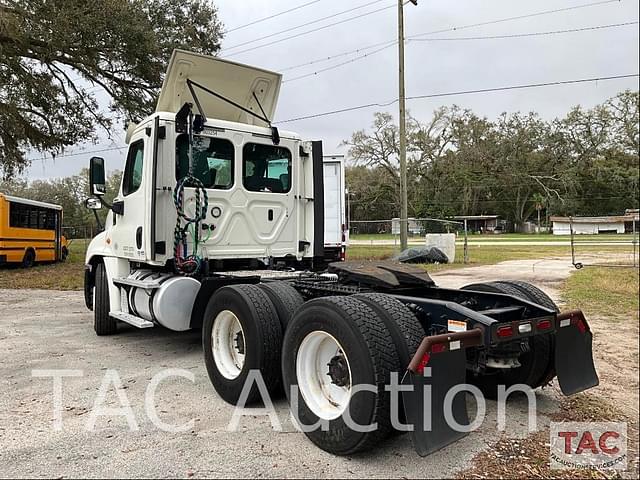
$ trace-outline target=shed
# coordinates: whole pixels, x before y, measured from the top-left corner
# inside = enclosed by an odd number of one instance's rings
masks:
[[[620,215],[616,216],[573,217],[551,216],[550,220],[553,224],[553,235],[570,235],[571,231],[571,222],[573,225],[574,234],[625,233],[625,228],[627,223],[632,224],[635,218],[637,222],[637,216],[629,215]]]
[[[490,232],[494,232],[498,226],[498,215],[467,215],[465,216],[454,216],[453,218],[458,221],[467,221],[467,228],[469,232],[477,232],[481,233]]]

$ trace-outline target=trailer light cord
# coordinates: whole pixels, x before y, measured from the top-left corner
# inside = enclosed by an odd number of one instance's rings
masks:
[[[203,261],[199,255],[200,233],[200,222],[205,219],[208,207],[208,196],[203,184],[200,180],[191,175],[191,173],[178,182],[174,191],[173,196],[175,206],[177,214],[176,225],[174,232],[174,266],[177,273],[188,276],[194,276],[200,271]],[[184,205],[184,190],[187,186],[195,188],[195,212],[192,218],[185,212]],[[188,248],[187,233],[190,233],[192,237],[193,249],[191,254],[188,253]],[[210,231],[204,241],[210,236]]]

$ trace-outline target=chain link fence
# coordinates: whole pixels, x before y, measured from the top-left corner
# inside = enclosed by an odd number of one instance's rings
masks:
[[[72,254],[83,255],[86,251],[91,240],[99,231],[96,225],[83,225],[79,226],[65,226],[62,228],[62,232],[68,243],[69,252]]]

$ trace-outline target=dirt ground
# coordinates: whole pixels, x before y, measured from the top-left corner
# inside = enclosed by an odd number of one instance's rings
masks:
[[[480,429],[431,456],[421,458],[414,452],[409,435],[396,436],[371,452],[350,457],[336,457],[319,450],[291,425],[285,400],[279,399],[274,405],[283,430],[275,431],[265,415],[241,418],[239,431],[226,431],[234,409],[220,399],[211,386],[203,362],[199,332],[175,333],[159,328],[140,331],[130,328],[113,337],[95,337],[92,327],[92,313],[85,309],[82,293],[35,290],[0,290],[0,477],[247,477],[373,477],[377,478],[450,477],[468,468],[472,459],[496,441],[496,410],[494,402],[488,402],[486,418]],[[614,332],[604,331],[605,319],[589,318],[595,337],[594,351],[602,385],[593,391],[607,397],[630,414],[638,415],[638,347],[629,338],[638,339],[638,324],[623,324]],[[432,275],[440,286],[457,287],[473,282],[510,278],[533,282],[559,301],[559,286],[574,268],[566,259],[536,261],[514,261],[492,266],[465,268]],[[123,384],[119,392],[131,403],[137,430],[131,431],[124,416],[99,417],[94,431],[87,431],[90,412],[103,379],[113,369]],[[166,433],[155,426],[146,413],[143,397],[152,377],[166,368],[180,368],[192,373],[195,381],[173,376],[159,384],[155,410],[162,421],[179,425],[193,419],[193,426],[183,433]],[[52,379],[31,376],[36,369],[73,369],[83,376],[65,378],[62,383],[62,430],[54,431]],[[526,403],[516,399],[507,406],[507,427],[510,438],[526,436]],[[537,393],[539,429],[548,425],[548,414],[558,413],[560,399],[557,388],[547,388]],[[120,406],[113,386],[107,397],[108,406]]]

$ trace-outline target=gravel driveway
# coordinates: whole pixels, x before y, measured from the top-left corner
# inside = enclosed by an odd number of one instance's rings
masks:
[[[0,290],[0,445],[0,476],[93,477],[189,477],[193,476],[250,477],[449,477],[466,468],[474,455],[496,438],[494,402],[489,402],[485,421],[479,430],[425,459],[414,454],[409,435],[396,436],[371,452],[350,457],[336,457],[319,450],[291,425],[285,400],[278,400],[275,405],[283,431],[274,431],[267,416],[243,417],[238,432],[226,431],[234,409],[221,400],[210,385],[203,362],[199,332],[176,333],[158,328],[145,330],[125,329],[118,336],[95,337],[92,326],[92,313],[86,310],[81,293],[37,290]],[[570,261],[559,260],[505,262],[501,265],[468,268],[439,273],[433,277],[441,286],[456,287],[476,281],[511,278],[533,281],[557,298],[556,286],[571,272]],[[119,394],[130,402],[137,430],[131,431],[124,416],[99,417],[94,431],[85,430],[103,377],[113,369],[123,384]],[[171,376],[158,386],[155,411],[163,422],[179,425],[193,419],[193,426],[183,433],[169,433],[159,430],[146,415],[144,396],[152,376],[167,368],[180,368],[192,373],[195,381]],[[53,430],[53,379],[31,376],[35,369],[71,369],[81,376],[65,378],[62,383],[62,430]],[[526,404],[516,401],[508,404],[508,435],[524,435],[526,431]],[[554,388],[537,393],[539,412],[555,411],[557,400]],[[120,406],[115,389],[111,387],[106,398],[108,406]],[[538,426],[543,427],[549,420],[539,415]]]

